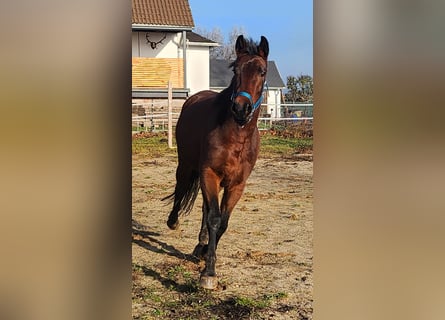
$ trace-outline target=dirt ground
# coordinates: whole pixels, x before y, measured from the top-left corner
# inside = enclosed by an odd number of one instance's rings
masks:
[[[190,255],[196,245],[200,226],[202,198],[199,194],[192,212],[181,219],[179,230],[171,231],[165,224],[171,207],[159,199],[173,192],[176,163],[174,155],[151,159],[144,158],[140,155],[133,155],[133,162],[133,319],[312,319],[313,256],[312,249],[313,225],[313,199],[312,162],[278,158],[259,159],[248,181],[244,194],[234,210],[229,225],[218,246],[216,270],[220,284],[217,291],[210,291],[198,288],[199,273],[204,264]]]

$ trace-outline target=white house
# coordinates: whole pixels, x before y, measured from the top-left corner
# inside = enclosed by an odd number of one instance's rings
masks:
[[[133,0],[132,13],[132,89],[134,98],[160,98],[166,96],[168,82],[172,81],[174,97],[186,97],[201,90],[209,89],[209,47],[219,45],[192,32],[194,24],[188,0]]]
[[[132,98],[166,98],[168,82],[172,82],[174,98],[185,98],[199,91],[208,89],[220,91],[229,85],[233,74],[229,66],[230,62],[223,60],[209,60],[209,48],[218,44],[193,32],[194,24],[192,14],[188,0],[132,0]],[[267,92],[264,102],[268,104],[263,113],[275,117],[280,117],[282,91],[285,87],[274,61],[268,61]]]

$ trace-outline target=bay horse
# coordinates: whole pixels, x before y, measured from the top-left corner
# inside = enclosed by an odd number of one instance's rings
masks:
[[[196,93],[185,101],[176,127],[176,135],[178,158],[178,166],[176,172],[176,184],[174,193],[164,198],[172,200],[173,208],[168,218],[167,224],[170,229],[177,229],[179,225],[178,217],[191,211],[200,188],[203,198],[201,231],[199,232],[198,243],[193,252],[194,257],[205,258],[205,266],[200,276],[200,284],[203,288],[216,289],[218,282],[215,270],[216,256],[216,248],[221,237],[226,230],[231,213],[242,194],[247,180],[257,160],[260,139],[257,125],[266,77],[269,45],[267,40],[263,35],[259,44],[240,35],[235,43],[236,60],[231,64],[234,74],[229,86],[219,93],[208,90]],[[221,201],[219,201],[219,192],[224,189]]]

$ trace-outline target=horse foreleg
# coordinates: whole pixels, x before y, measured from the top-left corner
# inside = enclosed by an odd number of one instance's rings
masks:
[[[204,206],[208,209],[206,222],[209,240],[208,241],[206,262],[205,267],[201,274],[200,280],[200,284],[203,288],[210,289],[216,289],[218,283],[215,269],[216,259],[216,253],[217,233],[221,225],[221,215],[219,207],[218,198],[220,179],[210,168],[202,171],[201,180],[201,186],[203,197],[205,204]]]
[[[228,187],[227,186],[224,190],[223,198],[222,198],[220,210],[221,214],[221,224],[219,229],[217,233],[216,244],[217,246],[221,237],[227,229],[229,220],[232,212],[235,206],[241,197],[245,186],[245,183],[234,186]]]

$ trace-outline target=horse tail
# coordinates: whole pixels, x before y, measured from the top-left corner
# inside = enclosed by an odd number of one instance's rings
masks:
[[[172,214],[174,211],[178,215],[186,215],[190,213],[193,208],[194,203],[198,194],[200,186],[199,179],[200,181],[198,172],[191,172],[190,178],[182,183],[177,183],[175,190],[173,193],[161,199],[163,201],[169,201],[169,203],[173,202],[173,209]]]

